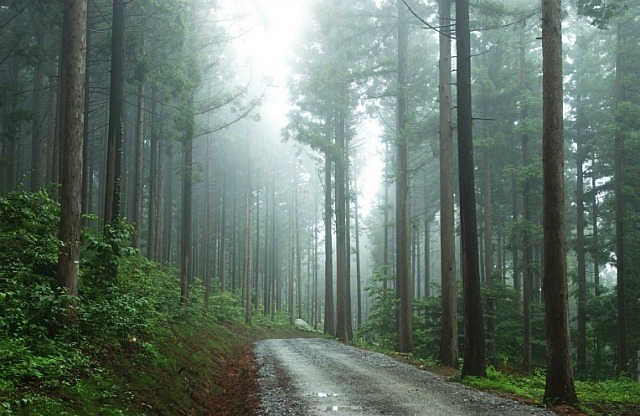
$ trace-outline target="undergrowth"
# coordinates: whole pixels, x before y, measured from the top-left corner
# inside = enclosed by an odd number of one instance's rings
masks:
[[[577,380],[575,384],[578,397],[578,408],[589,414],[598,415],[635,415],[640,414],[640,384],[624,377],[617,380],[591,381]],[[543,370],[537,370],[530,376],[503,373],[490,367],[487,372],[487,378],[469,377],[460,380],[459,373],[454,379],[470,386],[484,390],[515,396],[541,403],[545,388],[545,374]]]
[[[59,206],[43,191],[33,194],[17,192],[0,199],[0,415],[86,415],[175,414],[198,405],[217,390],[211,379],[218,362],[236,346],[252,337],[260,337],[260,328],[245,328],[240,323],[243,316],[238,299],[229,293],[212,291],[208,310],[203,306],[201,284],[193,285],[193,300],[186,306],[179,303],[179,282],[175,270],[147,260],[130,247],[133,229],[124,222],[111,227],[107,236],[88,228],[83,231],[78,297],[72,300],[55,284],[58,247]],[[272,328],[288,327],[287,321],[280,319],[271,323]],[[73,319],[69,319],[69,304],[74,307]]]

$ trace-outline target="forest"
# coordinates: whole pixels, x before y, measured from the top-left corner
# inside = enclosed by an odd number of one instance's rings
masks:
[[[542,377],[544,402],[578,404],[577,381],[640,380],[640,255],[640,78],[640,2],[596,0],[235,0],[3,0],[0,10],[0,413],[15,414],[34,403],[46,409],[55,398],[27,398],[24,387],[45,383],[48,390],[68,386],[88,363],[122,350],[154,355],[154,328],[189,315],[253,326],[302,319],[316,330],[344,342],[397,353],[460,370],[460,378],[493,378],[497,371]]]

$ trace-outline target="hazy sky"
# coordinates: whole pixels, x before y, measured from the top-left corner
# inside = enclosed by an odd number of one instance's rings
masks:
[[[259,112],[264,115],[264,119],[279,124],[278,131],[287,124],[286,114],[290,110],[287,83],[290,72],[288,64],[295,43],[306,20],[305,0],[224,0],[223,4],[228,14],[240,17],[233,25],[233,32],[240,34],[235,41],[238,58],[243,62],[251,66],[254,81],[268,76],[274,81],[267,100]],[[377,123],[366,122],[358,130],[359,137],[355,140],[360,144],[356,153],[366,161],[358,179],[358,187],[362,195],[360,206],[363,216],[369,212],[380,184],[383,165],[379,154],[383,148],[379,137],[381,130]],[[364,164],[359,162],[359,167]]]

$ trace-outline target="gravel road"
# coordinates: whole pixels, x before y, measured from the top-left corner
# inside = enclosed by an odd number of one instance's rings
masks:
[[[439,376],[397,361],[385,355],[362,350],[329,340],[321,339],[284,339],[260,341],[254,344],[254,351],[259,368],[259,382],[261,406],[259,413],[263,415],[403,415],[444,415],[448,416],[465,415],[555,415],[555,413],[475,390],[446,380]]]

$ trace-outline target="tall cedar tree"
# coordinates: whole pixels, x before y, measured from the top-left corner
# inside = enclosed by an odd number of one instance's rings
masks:
[[[331,335],[335,335],[335,310],[333,280],[333,256],[332,223],[333,214],[332,203],[332,174],[333,166],[329,152],[325,152],[324,159],[324,178],[325,182],[324,187],[324,219],[325,237],[324,241],[325,245],[325,294],[324,299],[325,303],[324,314],[324,333]],[[327,133],[327,140],[330,141],[330,135]]]
[[[399,352],[412,352],[412,312],[413,280],[411,274],[411,228],[409,182],[408,157],[408,138],[406,126],[406,119],[408,110],[407,77],[406,73],[408,41],[407,16],[408,10],[402,0],[397,0],[398,22],[398,71],[397,122],[397,167],[396,200],[396,275],[400,304],[399,311]]]
[[[456,38],[457,52],[458,150],[460,202],[461,242],[464,309],[465,335],[464,357],[462,376],[473,376],[486,377],[485,348],[482,305],[481,300],[477,228],[474,175],[471,86],[471,64],[469,18],[469,0],[458,0],[456,4]]]
[[[572,354],[568,314],[569,310],[564,220],[564,154],[563,131],[563,94],[561,8],[561,0],[542,0],[543,89],[543,217],[544,239],[544,273],[543,290],[545,305],[545,314],[547,357],[546,383],[544,401],[548,403],[576,403],[577,399],[573,381]]]
[[[66,288],[70,295],[77,295],[77,290],[79,263],[79,249],[81,229],[82,173],[83,161],[82,157],[84,126],[85,75],[87,7],[86,0],[67,0],[64,4],[64,11],[68,18],[69,27],[68,36],[62,40],[68,42],[65,48],[66,54],[63,73],[66,89],[65,95],[64,140],[64,151],[62,155],[62,164],[63,170],[61,194],[61,217],[59,237],[62,244],[58,259],[58,278],[60,286]]]
[[[124,0],[114,0],[113,4],[111,73],[108,140],[106,184],[105,205],[105,227],[117,221],[120,215],[120,191],[123,127],[124,44],[125,28],[125,7]]]
[[[439,357],[443,364],[456,368],[458,367],[458,351],[457,306],[455,256],[455,234],[454,211],[453,176],[453,160],[451,111],[451,0],[440,0],[439,10],[441,31],[440,33],[439,92],[439,106],[440,176],[440,222],[442,303],[441,340]]]
[[[628,364],[627,337],[626,333],[627,329],[626,297],[625,252],[625,219],[626,204],[624,191],[625,149],[621,127],[615,133],[614,146],[614,167],[615,171],[614,178],[615,210],[615,227],[616,281],[618,342],[617,349],[617,367],[618,373],[626,371]],[[616,112],[616,121],[618,125],[623,124],[620,107],[624,100],[625,94],[622,79],[624,75],[622,69],[623,29],[620,25],[617,29],[616,46],[616,94],[615,98]]]

